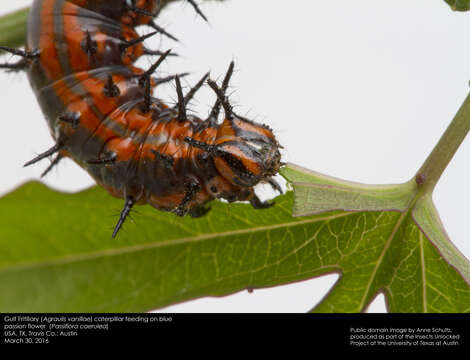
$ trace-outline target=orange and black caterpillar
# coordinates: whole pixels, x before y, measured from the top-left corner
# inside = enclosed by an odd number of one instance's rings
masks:
[[[205,204],[218,197],[230,201],[249,201],[256,209],[270,207],[272,203],[261,201],[254,192],[254,186],[261,182],[269,183],[280,192],[280,187],[272,178],[281,166],[280,146],[269,128],[235,114],[225,95],[233,69],[232,62],[221,88],[206,75],[187,94],[183,94],[179,75],[159,79],[152,75],[171,51],[162,53],[145,48],[142,41],[158,32],[170,36],[153,21],[160,9],[159,0],[35,0],[30,13],[26,49],[22,50],[0,47],[0,49],[22,57],[17,63],[0,65],[11,70],[25,70],[48,123],[55,145],[26,164],[28,166],[48,157],[56,155],[45,174],[64,157],[72,158],[112,195],[124,199],[125,204],[113,233],[115,237],[135,203],[147,203],[160,210],[173,212],[178,215],[202,216],[210,210]],[[196,92],[206,81],[217,95],[217,101],[206,120],[187,113],[186,107]],[[175,81],[179,102],[172,108],[151,95],[160,83]],[[132,66],[142,55],[161,55],[148,71]],[[139,36],[134,28],[142,25],[152,26],[157,31],[146,36]],[[217,123],[221,107],[225,114],[223,122]],[[202,14],[194,2],[190,1],[198,13]]]

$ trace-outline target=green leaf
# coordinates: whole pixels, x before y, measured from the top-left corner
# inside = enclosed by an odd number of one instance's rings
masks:
[[[348,219],[351,223],[342,229],[330,229],[330,235],[317,239],[325,248],[321,255],[337,253],[336,263],[323,263],[341,269],[341,278],[333,289],[314,310],[318,312],[349,312],[363,311],[379,292],[384,292],[390,312],[470,312],[470,263],[449,241],[429,194],[420,192],[418,184],[414,180],[401,185],[368,185],[353,183],[329,177],[289,164],[282,174],[294,184],[294,216],[328,213],[334,210],[347,215],[343,220]]]
[[[374,203],[384,203],[375,187],[369,195],[364,185],[359,192],[374,211],[350,211],[338,210],[343,200],[339,200],[329,212],[321,205],[321,214],[292,218],[293,192],[277,198],[276,206],[265,210],[254,210],[247,204],[227,204],[215,202],[208,216],[201,219],[181,218],[144,206],[136,208],[135,223],[130,222],[117,239],[111,239],[110,234],[122,201],[112,198],[101,189],[96,187],[77,194],[66,194],[53,191],[39,183],[30,182],[0,200],[0,312],[124,312],[145,311],[203,296],[222,296],[244,289],[272,286],[307,279],[336,271],[342,276],[334,288],[315,310],[323,312],[362,312],[379,291],[385,291],[390,312],[470,312],[470,289],[464,277],[468,276],[468,263],[453,248],[442,233],[437,248],[416,225],[412,209],[419,209],[418,216],[423,226],[438,237],[442,229],[426,201],[403,207],[405,193],[416,194],[411,185],[385,187],[384,193],[393,205],[393,210],[379,211]],[[339,199],[355,185],[290,167],[283,170],[300,194],[307,188],[313,188],[311,199],[322,197],[329,200],[323,191],[332,191],[333,196]],[[316,212],[315,201],[299,206],[302,211]],[[343,203],[350,205],[361,201],[347,194]],[[453,267],[439,252],[457,261]],[[294,208],[304,201],[296,195]],[[467,269],[464,275],[455,269]]]
[[[447,4],[449,4],[453,11],[468,11],[470,8],[470,0],[445,0]]]
[[[26,40],[26,25],[29,12],[29,8],[25,8],[0,17],[0,44],[3,46],[16,47],[24,45]]]
[[[293,184],[295,191],[277,198],[275,207],[261,211],[253,210],[248,204],[224,204],[216,201],[209,216],[201,219],[181,218],[154,210],[148,206],[139,208],[135,216],[135,224],[129,223],[116,240],[109,236],[123,202],[112,198],[98,187],[76,194],[64,194],[53,191],[38,183],[28,183],[0,200],[0,312],[124,312],[144,311],[203,296],[222,296],[247,288],[267,287],[311,278],[333,272],[340,273],[340,278],[331,291],[314,310],[318,312],[363,312],[378,293],[384,292],[389,310],[393,312],[470,312],[470,263],[454,247],[447,236],[431,199],[433,187],[468,131],[470,121],[467,98],[465,106],[418,173],[425,179],[427,190],[413,181],[404,184],[373,186],[348,182],[319,174],[291,165],[282,172]],[[27,10],[0,21],[5,36],[4,45],[16,46],[24,41],[23,31]],[[470,1],[448,1],[454,10],[468,10]],[[292,206],[297,217],[291,217]]]
[[[324,265],[318,255],[320,250],[316,243],[317,235],[326,230],[326,226],[341,227],[346,215],[335,213],[298,219],[291,217],[292,193],[277,198],[277,205],[267,210],[255,210],[248,204],[226,204],[214,201],[212,211],[202,219],[180,218],[175,215],[158,211],[148,206],[137,207],[133,217],[136,223],[128,222],[116,240],[110,237],[122,201],[111,197],[99,187],[76,194],[65,194],[53,191],[39,183],[30,182],[0,200],[0,312],[125,312],[144,311],[203,296],[228,294],[242,289],[269,286],[310,278],[325,272],[335,271],[337,267]]]

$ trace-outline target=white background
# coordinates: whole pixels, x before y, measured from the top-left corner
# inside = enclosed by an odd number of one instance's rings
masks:
[[[410,179],[433,148],[467,94],[470,75],[470,14],[453,13],[442,0],[403,0],[385,1],[363,0],[310,1],[304,0],[231,0],[221,3],[204,2],[201,7],[211,21],[209,25],[196,16],[190,6],[181,2],[170,6],[158,22],[183,41],[178,44],[165,39],[146,42],[151,48],[171,49],[184,56],[165,62],[164,74],[189,71],[193,74],[185,79],[187,87],[210,69],[214,78],[222,77],[232,58],[237,62],[230,95],[238,112],[271,125],[285,149],[283,159],[328,175],[366,183],[400,183]],[[47,163],[23,169],[23,163],[53,144],[25,75],[1,73],[0,78],[0,153],[2,165],[0,195],[31,179],[37,179]],[[223,298],[208,298],[168,307],[167,312],[305,312],[312,308],[336,281],[336,274],[276,288],[244,292]],[[468,228],[470,192],[470,146],[467,140],[461,147],[436,188],[434,199],[450,237],[461,252],[470,258],[470,245]],[[64,162],[43,181],[53,188],[70,191],[80,190],[94,184],[89,176],[70,161]],[[206,116],[215,97],[208,89],[203,89],[191,107],[197,113]],[[0,14],[28,5],[31,1],[0,2]],[[159,88],[158,96],[171,101],[175,99],[174,85]],[[382,295],[368,309],[373,312],[386,311]],[[141,61],[141,66],[148,66],[152,58]],[[7,56],[4,61],[14,60]]]

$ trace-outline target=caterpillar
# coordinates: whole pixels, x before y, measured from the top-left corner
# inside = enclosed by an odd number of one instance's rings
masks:
[[[259,183],[267,183],[280,192],[280,186],[272,177],[277,173],[281,165],[280,145],[269,127],[236,114],[226,95],[235,65],[232,61],[220,87],[207,73],[184,95],[180,79],[183,74],[164,77],[154,75],[162,62],[173,54],[170,50],[163,52],[151,50],[144,46],[144,40],[157,33],[177,39],[154,22],[161,8],[159,0],[34,0],[29,16],[26,47],[22,50],[1,46],[0,49],[20,57],[19,62],[1,64],[0,67],[13,71],[26,70],[29,81],[48,124],[55,145],[24,164],[28,166],[50,157],[54,156],[44,175],[66,157],[70,158],[90,174],[96,182],[113,196],[124,199],[124,205],[112,235],[116,236],[135,204],[149,204],[159,210],[197,217],[205,215],[210,209],[206,204],[217,198],[231,202],[248,200],[255,209],[262,209],[272,206],[273,202],[261,201],[253,189]],[[188,113],[187,106],[199,89],[207,82],[217,97],[208,117],[204,119]],[[173,107],[152,95],[160,85],[170,81],[175,83],[178,102]],[[146,71],[133,65],[139,58],[146,55],[159,57]],[[149,26],[156,31],[144,36],[138,35],[136,28],[143,25]],[[207,19],[194,1],[189,1],[200,15]],[[219,122],[219,113],[223,111],[223,119]]]

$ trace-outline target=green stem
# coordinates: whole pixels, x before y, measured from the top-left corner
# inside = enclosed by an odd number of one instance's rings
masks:
[[[23,46],[25,44],[26,36],[26,25],[29,12],[29,8],[26,8],[0,17],[0,45],[4,46],[15,47]]]
[[[455,11],[468,11],[470,8],[470,1],[468,0],[445,0],[446,3]]]
[[[415,180],[421,188],[421,193],[432,193],[434,188],[442,174],[465,138],[470,129],[470,94],[469,94],[452,121],[433,150],[417,173]]]

